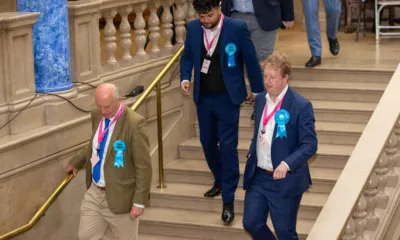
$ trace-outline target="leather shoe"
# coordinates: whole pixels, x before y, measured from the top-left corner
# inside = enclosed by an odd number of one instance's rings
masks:
[[[314,67],[321,64],[321,57],[319,56],[312,56],[309,60],[305,65],[305,67],[310,68]]]
[[[339,42],[338,42],[337,38],[333,39],[330,39],[328,38],[330,53],[331,51],[332,55],[336,55],[335,56],[339,54],[340,48]]]
[[[229,224],[233,221],[235,216],[234,211],[234,204],[228,204],[224,203],[223,205],[223,209],[221,218],[222,220],[225,224]]]
[[[252,114],[250,118],[251,118],[251,120],[255,121],[255,109],[254,109]]]
[[[221,188],[214,184],[213,187],[204,194],[204,197],[213,197],[217,196],[221,194]]]

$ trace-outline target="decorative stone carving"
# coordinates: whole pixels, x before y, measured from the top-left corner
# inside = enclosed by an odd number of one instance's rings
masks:
[[[367,214],[366,218],[367,220],[367,224],[366,228],[367,230],[371,230],[373,231],[377,229],[379,223],[379,219],[376,215],[375,212],[378,202],[377,196],[378,192],[377,185],[378,187],[378,179],[375,172],[372,172],[372,173],[369,179],[367,188],[364,193],[365,199],[367,203]]]
[[[367,210],[366,212],[367,207],[367,203],[364,197],[364,195],[361,195],[359,199],[355,210],[352,215],[354,219],[355,225],[356,239],[359,240],[366,240],[364,236],[364,233],[366,229],[367,225],[367,218],[366,220],[367,214]]]
[[[164,40],[164,48],[171,49],[173,46],[171,42],[171,41],[173,34],[173,23],[172,25],[173,18],[172,20],[173,17],[171,13],[170,8],[173,3],[173,0],[166,0],[162,2],[163,10],[163,12],[161,17],[162,25],[162,33]]]
[[[378,187],[377,185],[378,192],[377,197],[378,201],[378,205],[377,207],[381,209],[385,209],[387,206],[389,198],[385,191],[385,188],[387,184],[388,180],[387,174],[389,171],[387,167],[388,161],[385,153],[382,153],[375,168],[375,172],[377,176],[378,180]]]
[[[113,20],[117,13],[116,9],[110,9],[112,10],[105,11],[103,14],[106,20],[106,24],[104,30],[105,39],[106,45],[106,50],[108,54],[108,56],[105,68],[108,71],[117,69],[119,66],[118,62],[116,59],[115,55],[117,47],[116,40],[116,29],[114,25]]]
[[[350,216],[347,223],[344,234],[343,235],[341,239],[342,240],[356,240],[356,235],[355,230],[356,232],[355,225],[354,221],[352,217],[353,216]]]
[[[398,151],[397,147],[398,141],[396,134],[392,134],[386,144],[385,150],[384,150],[387,156],[388,162],[387,169],[388,167],[388,172],[387,176],[388,178],[388,182],[387,186],[389,187],[393,187],[397,186],[399,176],[398,175],[394,170],[397,163],[397,155]]]
[[[149,37],[151,44],[151,52],[154,53],[159,53],[160,51],[158,44],[158,42],[160,38],[160,30],[159,26],[160,22],[158,17],[157,14],[157,10],[160,6],[160,2],[156,0],[149,3],[150,15],[148,20],[149,30],[150,32]]]
[[[136,15],[135,21],[134,23],[135,31],[136,51],[136,55],[140,56],[144,56],[147,55],[144,48],[146,40],[146,33],[145,29],[146,23],[143,17],[143,12],[145,11],[146,7],[146,3],[142,3],[135,5],[134,8]]]
[[[397,145],[396,147],[398,151],[396,155],[396,166],[399,167],[400,167],[400,119],[397,123],[395,128],[394,129],[394,133],[397,138]]]
[[[121,40],[121,45],[123,52],[122,58],[121,65],[126,66],[127,66],[131,65],[132,61],[132,57],[130,51],[132,42],[131,39],[131,28],[130,24],[128,20],[128,16],[132,11],[132,7],[130,6],[126,6],[126,7],[119,9],[119,13],[121,16],[121,23],[119,28],[120,32]]]
[[[184,3],[187,1],[183,0],[177,0],[176,5],[177,6],[175,11],[174,12],[175,31],[176,35],[176,42],[183,45],[185,37],[186,33],[185,22],[185,18]]]
[[[193,6],[193,0],[188,0],[188,8],[186,16],[186,22],[188,22],[197,18],[197,14]]]

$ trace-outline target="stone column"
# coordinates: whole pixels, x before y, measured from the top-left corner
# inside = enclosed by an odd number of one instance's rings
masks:
[[[40,16],[33,28],[34,58],[35,68],[35,75],[36,91],[44,93],[49,92],[56,92],[68,90],[73,88],[70,78],[70,59],[68,17],[67,0],[17,0],[17,10],[20,12],[40,12]]]

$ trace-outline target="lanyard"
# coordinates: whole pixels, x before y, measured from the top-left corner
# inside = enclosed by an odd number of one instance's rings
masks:
[[[263,128],[261,132],[264,133],[265,133],[265,127],[274,114],[279,110],[282,104],[284,98],[282,96],[282,98],[277,104],[272,112],[268,115],[267,116],[268,107],[268,103],[267,101],[264,108],[263,123]]]
[[[121,104],[121,105],[113,120],[106,129],[103,130],[103,124],[105,121],[104,117],[100,120],[100,124],[99,128],[98,139],[97,150],[99,150],[100,143],[101,143],[106,133],[109,129],[118,119],[123,112],[124,108],[124,104]]]
[[[211,54],[210,55],[210,51],[215,40],[219,34],[221,30],[223,25],[224,16],[221,12],[221,17],[220,21],[221,25],[218,32],[215,35],[212,39],[210,43],[208,40],[208,38],[206,32],[206,31],[203,26],[203,34],[205,38],[205,39],[207,54],[208,58]]]

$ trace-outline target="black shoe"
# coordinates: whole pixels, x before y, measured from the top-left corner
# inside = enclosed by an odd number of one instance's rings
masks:
[[[310,59],[305,65],[306,68],[311,68],[321,64],[321,57],[319,56],[312,56]]]
[[[224,203],[223,205],[223,209],[221,218],[222,220],[225,224],[229,224],[233,221],[235,216],[234,211],[234,204],[228,204]]]
[[[213,197],[217,196],[221,194],[221,188],[214,184],[213,187],[204,194],[204,197]]]
[[[252,115],[251,116],[251,120],[255,121],[255,110],[254,108]]]
[[[338,42],[337,38],[335,39],[330,39],[328,38],[330,53],[331,51],[332,55],[336,55],[335,56],[339,54],[340,48],[339,42]]]

